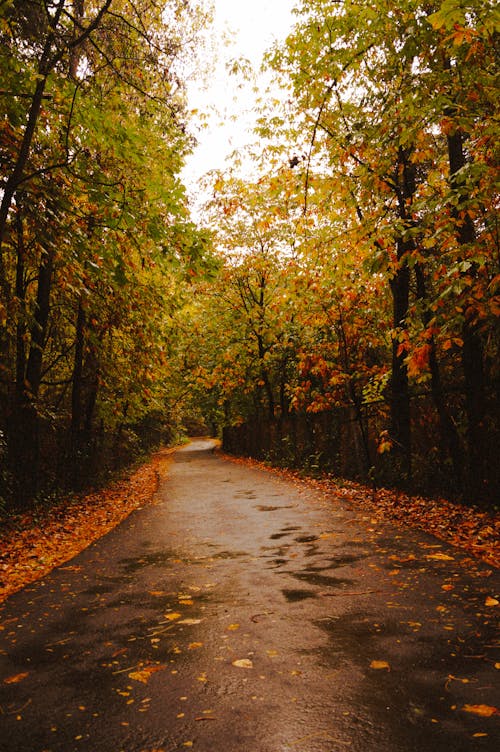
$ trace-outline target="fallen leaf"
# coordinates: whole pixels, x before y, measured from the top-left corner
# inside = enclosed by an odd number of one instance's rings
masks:
[[[471,705],[467,704],[462,707],[463,711],[475,714],[484,717],[490,717],[494,715],[500,714],[500,711],[495,707],[483,704],[479,704]]]
[[[426,555],[425,559],[444,561],[450,561],[454,560],[454,557],[443,553],[433,553],[435,554],[430,554]]]
[[[251,660],[247,659],[239,659],[232,662],[232,665],[236,667],[242,668],[249,669],[253,668],[253,664]]]
[[[490,607],[496,606],[499,605],[499,600],[493,597],[489,596],[487,596],[485,600],[485,606]]]
[[[165,618],[170,621],[173,621],[179,619],[182,615],[182,614],[175,612],[176,613],[165,614]]]
[[[147,666],[137,671],[134,671],[128,674],[128,677],[134,680],[142,683],[147,684],[152,674],[159,671],[163,670],[165,667],[162,665],[155,665],[151,666]]]
[[[390,666],[388,662],[387,661],[379,660],[372,660],[370,664],[370,668],[378,670],[385,669],[389,671],[390,671]]]
[[[226,628],[231,631],[235,631],[235,630],[239,629],[240,625],[236,623],[237,624],[231,624]]]
[[[14,684],[19,682],[26,678],[29,674],[29,672],[23,672],[18,674],[8,677],[3,680],[5,684]]]
[[[191,650],[197,649],[201,647],[202,647],[203,643],[201,642],[193,642],[188,645],[188,649]]]

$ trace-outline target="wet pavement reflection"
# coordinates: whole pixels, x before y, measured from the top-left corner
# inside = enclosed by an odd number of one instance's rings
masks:
[[[495,614],[484,605],[487,597],[500,589],[498,574],[479,564],[472,568],[458,551],[430,537],[370,520],[342,500],[318,496],[273,473],[226,460],[213,452],[214,442],[198,440],[175,454],[155,501],[50,576],[9,599],[0,612],[0,750],[4,752],[173,752],[190,748],[204,752],[380,752],[493,752],[499,741],[498,693]]]

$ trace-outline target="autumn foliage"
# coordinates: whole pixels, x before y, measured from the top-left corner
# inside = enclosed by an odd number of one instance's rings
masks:
[[[470,503],[497,504],[499,486],[499,365],[498,124],[498,90],[494,78],[498,17],[490,0],[465,5],[451,0],[429,6],[421,2],[334,3],[316,0],[297,4],[296,25],[285,42],[269,52],[267,64],[287,93],[279,108],[262,106],[257,142],[248,153],[253,165],[252,178],[241,179],[238,163],[214,175],[208,213],[224,263],[223,275],[189,311],[193,332],[199,331],[204,347],[192,336],[188,346],[198,353],[188,381],[206,396],[207,408],[223,426],[226,449],[279,463],[415,490],[456,496]]]

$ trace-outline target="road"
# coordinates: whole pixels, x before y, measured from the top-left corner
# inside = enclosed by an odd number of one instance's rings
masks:
[[[11,597],[0,610],[0,752],[180,752],[190,748],[197,752],[495,752],[499,744],[498,685],[500,658],[494,652],[499,576],[480,564],[472,568],[459,551],[426,535],[379,523],[341,499],[327,498],[274,474],[217,456],[209,440],[197,440],[174,454],[155,500],[48,577]]]

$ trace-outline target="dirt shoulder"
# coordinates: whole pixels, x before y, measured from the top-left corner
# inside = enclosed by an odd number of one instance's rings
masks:
[[[151,502],[158,487],[159,479],[164,472],[174,449],[164,449],[154,455],[151,459],[129,475],[101,490],[61,501],[53,506],[38,508],[0,520],[0,603],[30,583],[42,578],[56,567],[71,559],[91,544],[114,528],[134,511]]]

